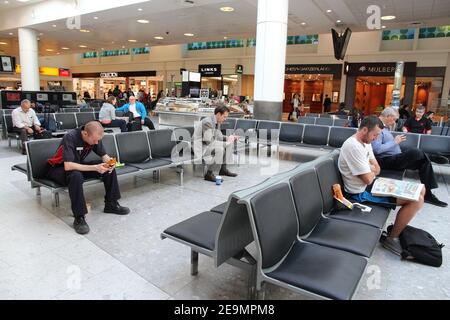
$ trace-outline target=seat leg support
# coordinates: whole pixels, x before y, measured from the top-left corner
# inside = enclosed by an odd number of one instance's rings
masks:
[[[198,252],[191,250],[191,275],[194,276],[198,274]]]

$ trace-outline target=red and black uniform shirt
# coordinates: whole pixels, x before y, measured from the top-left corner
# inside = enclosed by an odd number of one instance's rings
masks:
[[[84,142],[82,138],[81,131],[85,129],[83,127],[69,131],[64,137],[54,156],[48,160],[49,165],[53,166],[59,166],[64,164],[64,162],[72,162],[81,164],[84,161],[91,151],[92,151],[102,158],[106,153],[102,141],[95,145],[90,145]]]
[[[429,121],[429,119],[423,117],[419,120],[416,120],[415,116],[407,119],[404,125],[407,128],[408,132],[415,133],[424,134],[429,130],[431,130],[431,121]]]

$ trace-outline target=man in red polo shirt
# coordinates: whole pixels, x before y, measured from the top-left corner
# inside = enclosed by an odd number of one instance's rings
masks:
[[[105,164],[111,159],[107,154],[101,141],[104,133],[102,125],[97,121],[92,121],[80,128],[69,131],[64,137],[54,156],[48,160],[49,167],[47,178],[63,186],[68,186],[71,202],[71,206],[75,219],[73,224],[76,232],[80,234],[85,234],[89,232],[89,227],[85,220],[85,215],[88,211],[86,205],[83,189],[83,182],[87,179],[102,179],[106,190],[104,212],[122,215],[127,215],[130,211],[128,208],[120,206],[117,200],[121,198],[116,173],[114,167],[110,168]],[[83,162],[92,151],[102,158],[103,163],[95,164],[84,164]]]

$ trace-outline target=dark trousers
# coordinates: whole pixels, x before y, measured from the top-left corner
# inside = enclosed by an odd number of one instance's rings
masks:
[[[29,134],[25,128],[21,128],[13,127],[13,131],[19,134],[19,137],[22,143],[22,150],[25,150],[25,143],[28,139],[29,136],[32,135],[32,134]],[[30,128],[33,130],[33,134],[35,133],[35,128],[33,127]]]
[[[145,117],[144,120],[144,125],[148,127],[151,130],[155,130],[155,127],[153,123],[150,119],[151,118]]]
[[[47,174],[47,178],[63,186],[68,186],[70,199],[71,199],[71,205],[72,211],[75,217],[84,216],[87,212],[86,202],[84,197],[83,184],[85,180],[94,178],[96,179],[100,178],[103,181],[106,193],[105,198],[105,202],[110,202],[117,201],[121,197],[115,169],[110,173],[106,173],[102,175],[96,172],[65,171],[63,166],[57,166],[55,167],[50,167]]]
[[[121,132],[126,132],[127,130],[127,124],[125,120],[119,119],[114,119],[116,120],[112,120],[109,124],[102,124],[104,128],[119,127],[121,130]]]
[[[381,158],[377,158],[378,163],[382,169],[399,170],[409,169],[412,170],[418,170],[421,182],[425,185],[427,192],[438,187],[431,162],[429,158],[423,151],[416,148],[409,148],[404,150],[399,154],[392,156],[385,157]]]

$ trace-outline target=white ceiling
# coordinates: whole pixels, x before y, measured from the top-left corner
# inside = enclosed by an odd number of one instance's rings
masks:
[[[53,55],[57,52],[70,53],[106,49],[119,49],[123,46],[128,47],[153,46],[201,41],[222,40],[225,36],[231,39],[254,37],[256,30],[257,0],[194,0],[194,4],[188,4],[183,0],[152,0],[147,2],[81,16],[81,28],[90,30],[90,33],[82,33],[77,30],[68,30],[65,25],[66,21],[56,21],[30,26],[40,33],[40,55]],[[382,15],[396,15],[396,20],[383,22],[388,28],[408,27],[413,22],[420,22],[422,26],[450,25],[450,0],[290,0],[288,31],[289,35],[324,33],[329,33],[331,28],[335,28],[337,19],[343,20],[338,29],[349,27],[354,31],[367,31],[366,22],[368,15],[366,11],[369,5],[375,4],[381,7]],[[18,51],[17,40],[17,30],[2,30],[0,34],[0,41],[8,42],[8,45],[0,45],[0,50],[13,53]],[[223,6],[232,6],[235,12],[225,13],[219,10]],[[148,19],[150,24],[138,24],[137,19]],[[194,33],[196,37],[187,37],[182,34],[187,32]],[[165,40],[155,40],[153,36],[163,36]],[[21,5],[13,0],[7,5]],[[138,43],[130,43],[127,39],[136,39]],[[78,48],[80,44],[87,45],[86,49]],[[61,50],[61,47],[70,47],[70,51]],[[45,51],[52,48],[53,52]],[[0,4],[0,9],[6,5]],[[332,13],[326,13],[329,8]],[[306,22],[305,27],[300,23]],[[96,21],[93,16],[99,17]]]
[[[0,0],[0,12],[10,10],[15,9],[37,3],[45,1],[46,0],[30,0],[26,2],[23,2],[15,0],[7,0],[8,2],[9,3],[5,3],[5,0]]]

